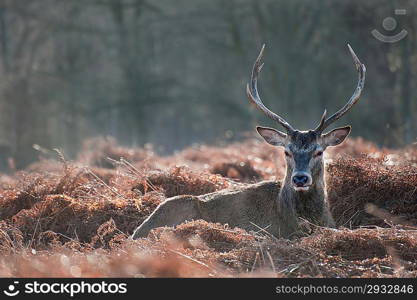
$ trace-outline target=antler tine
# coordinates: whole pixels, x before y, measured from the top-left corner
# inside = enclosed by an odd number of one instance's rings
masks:
[[[257,86],[257,82],[259,74],[263,66],[262,60],[263,54],[265,48],[265,44],[264,44],[257,59],[256,60],[252,69],[251,82],[247,84],[247,94],[249,101],[255,104],[256,107],[260,110],[267,116],[281,125],[289,132],[293,132],[294,128],[286,121],[281,117],[268,109],[262,102],[258,93]]]
[[[323,117],[325,118],[325,113],[323,116],[321,121],[319,126],[314,130],[319,133],[320,133],[331,124],[337,120],[349,111],[356,102],[360,99],[361,93],[364,87],[365,82],[365,78],[366,68],[364,64],[362,64],[349,44],[348,45],[349,50],[353,58],[355,66],[358,72],[358,83],[356,88],[353,94],[349,100],[342,108],[327,119],[323,121]]]
[[[327,114],[327,110],[325,109],[322,116],[319,124],[317,128],[321,128],[323,126],[326,119]]]

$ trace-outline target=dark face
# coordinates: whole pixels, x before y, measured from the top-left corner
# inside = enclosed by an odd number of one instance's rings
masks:
[[[312,184],[319,180],[323,180],[323,167],[324,163],[323,158],[323,153],[328,146],[336,146],[344,141],[350,131],[350,126],[347,127],[337,128],[326,134],[318,134],[314,131],[296,131],[290,134],[286,134],[271,128],[257,127],[258,133],[269,143],[276,146],[280,146],[284,148],[287,165],[287,180],[290,180],[292,188],[297,191],[303,192],[308,191]]]
[[[298,191],[307,191],[313,182],[313,177],[321,172],[323,164],[323,148],[320,144],[320,139],[314,131],[302,132],[296,131],[293,135],[290,136],[289,141],[284,148],[287,164],[288,174],[289,174],[293,188]]]

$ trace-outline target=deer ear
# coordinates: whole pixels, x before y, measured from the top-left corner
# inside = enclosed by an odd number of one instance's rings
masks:
[[[334,146],[338,145],[344,141],[345,139],[349,134],[351,130],[351,126],[347,126],[345,127],[337,128],[327,133],[322,135],[322,142],[325,147],[330,146]]]
[[[265,139],[265,141],[272,145],[277,146],[285,146],[286,142],[287,134],[284,133],[272,128],[262,127],[257,126],[256,129],[261,136]]]

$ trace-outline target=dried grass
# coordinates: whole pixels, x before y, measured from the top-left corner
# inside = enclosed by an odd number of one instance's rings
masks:
[[[417,232],[415,227],[417,218],[417,150],[412,146],[398,150],[380,149],[371,143],[358,139],[350,140],[342,146],[329,151],[327,164],[329,196],[333,214],[340,228],[336,230],[318,228],[309,236],[292,241],[270,237],[261,231],[256,233],[200,220],[186,222],[174,228],[158,228],[153,230],[147,238],[133,241],[128,238],[139,224],[167,197],[186,194],[200,195],[247,182],[282,178],[285,168],[282,152],[254,139],[221,147],[200,146],[186,149],[169,157],[159,157],[150,149],[131,149],[119,146],[113,139],[94,139],[87,142],[75,162],[66,161],[62,154],[59,161],[44,158],[23,172],[0,176],[0,276],[13,277],[249,277],[417,277]]]

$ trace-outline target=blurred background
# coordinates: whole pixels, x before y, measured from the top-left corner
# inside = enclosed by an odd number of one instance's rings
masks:
[[[382,146],[399,147],[415,142],[417,126],[416,118],[417,82],[417,2],[412,0],[397,1],[385,0],[315,0],[70,0],[0,0],[0,169],[7,169],[11,159],[16,168],[23,168],[36,159],[42,149],[62,148],[68,158],[73,158],[87,138],[98,136],[114,136],[122,145],[137,146],[152,144],[158,153],[167,154],[195,143],[217,144],[241,139],[254,132],[255,124],[275,125],[247,103],[245,86],[249,79],[252,66],[262,44],[266,42],[265,63],[259,84],[260,94],[266,105],[283,116],[299,130],[315,127],[324,109],[333,114],[351,97],[357,82],[357,74],[346,45],[350,43],[361,60],[367,67],[367,80],[361,101],[334,126],[353,125],[352,136],[361,136]],[[372,30],[390,38],[406,30],[408,35],[391,44],[373,37]],[[397,14],[395,9],[402,9],[403,13]]]

